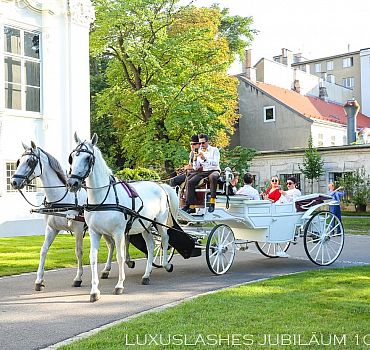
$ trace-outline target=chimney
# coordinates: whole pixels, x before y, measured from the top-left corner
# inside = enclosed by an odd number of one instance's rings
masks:
[[[321,77],[319,84],[319,98],[327,102],[328,98],[327,88],[326,88],[325,84],[325,80],[322,78]]]
[[[253,50],[249,49],[246,49],[245,52],[245,69],[252,68],[252,55],[251,51]]]
[[[352,143],[356,142],[356,118],[360,107],[358,103],[355,99],[352,98],[345,103],[344,108],[347,118],[347,141],[348,145],[352,144]]]
[[[246,49],[245,52],[245,60],[243,72],[247,78],[253,81],[256,81],[256,69],[252,67],[252,50],[250,49]]]
[[[282,61],[281,63],[289,67],[290,67],[293,62],[293,55],[292,51],[289,50],[285,48],[282,48]]]

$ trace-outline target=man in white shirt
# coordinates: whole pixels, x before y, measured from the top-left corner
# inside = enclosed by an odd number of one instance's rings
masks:
[[[189,213],[196,212],[192,207],[196,200],[195,189],[201,179],[208,177],[210,184],[210,189],[211,195],[210,204],[208,210],[209,212],[213,212],[215,208],[217,182],[220,176],[220,168],[219,164],[220,160],[220,154],[218,148],[210,146],[208,142],[208,135],[204,134],[199,134],[199,141],[201,146],[199,150],[198,155],[193,163],[193,169],[197,171],[187,182],[186,191],[186,205],[182,209]]]
[[[244,176],[243,181],[244,179],[244,186],[239,189],[236,193],[236,195],[243,195],[248,196],[248,199],[255,200],[260,200],[260,197],[258,191],[252,187],[253,180],[253,176],[249,173],[246,173]]]

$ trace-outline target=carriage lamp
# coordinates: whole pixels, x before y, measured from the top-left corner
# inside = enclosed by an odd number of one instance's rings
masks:
[[[360,106],[358,102],[353,98],[347,101],[344,106],[344,109],[348,120],[347,121],[347,144],[351,144],[356,141],[356,119]]]

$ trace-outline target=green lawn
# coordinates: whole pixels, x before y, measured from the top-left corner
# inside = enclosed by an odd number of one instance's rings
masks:
[[[365,217],[367,218],[342,218],[342,221],[345,229],[345,233],[348,234],[353,234],[370,235],[370,217]]]
[[[186,348],[197,349],[205,349],[210,348],[227,349],[231,347],[245,349],[370,349],[370,266],[341,269],[312,271],[232,288],[191,300],[161,312],[155,312],[143,315],[100,332],[89,338],[61,348],[65,350],[78,349],[182,349]],[[271,346],[262,345],[266,339]]]
[[[0,238],[0,276],[11,275],[20,273],[37,271],[39,259],[39,252],[44,240],[44,236],[20,236],[22,237]],[[50,249],[47,255],[45,269],[50,269],[68,267],[77,267],[77,260],[75,254],[75,238],[67,234],[62,234],[57,236]],[[83,247],[83,264],[89,264],[89,251],[90,247],[89,236],[85,235]],[[107,255],[107,248],[104,240],[102,238],[99,251],[99,262],[105,262]],[[130,247],[130,253],[132,258],[143,257],[143,254],[135,249],[134,247]]]

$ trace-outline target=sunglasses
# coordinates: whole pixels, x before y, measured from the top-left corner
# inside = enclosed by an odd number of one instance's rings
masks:
[[[278,179],[271,179],[271,182],[278,182]]]
[[[291,182],[287,182],[287,185],[293,185],[295,183]]]
[[[191,142],[190,145],[199,145],[199,143],[197,143]]]
[[[208,142],[206,141],[204,142],[200,142],[200,144],[206,144]]]

